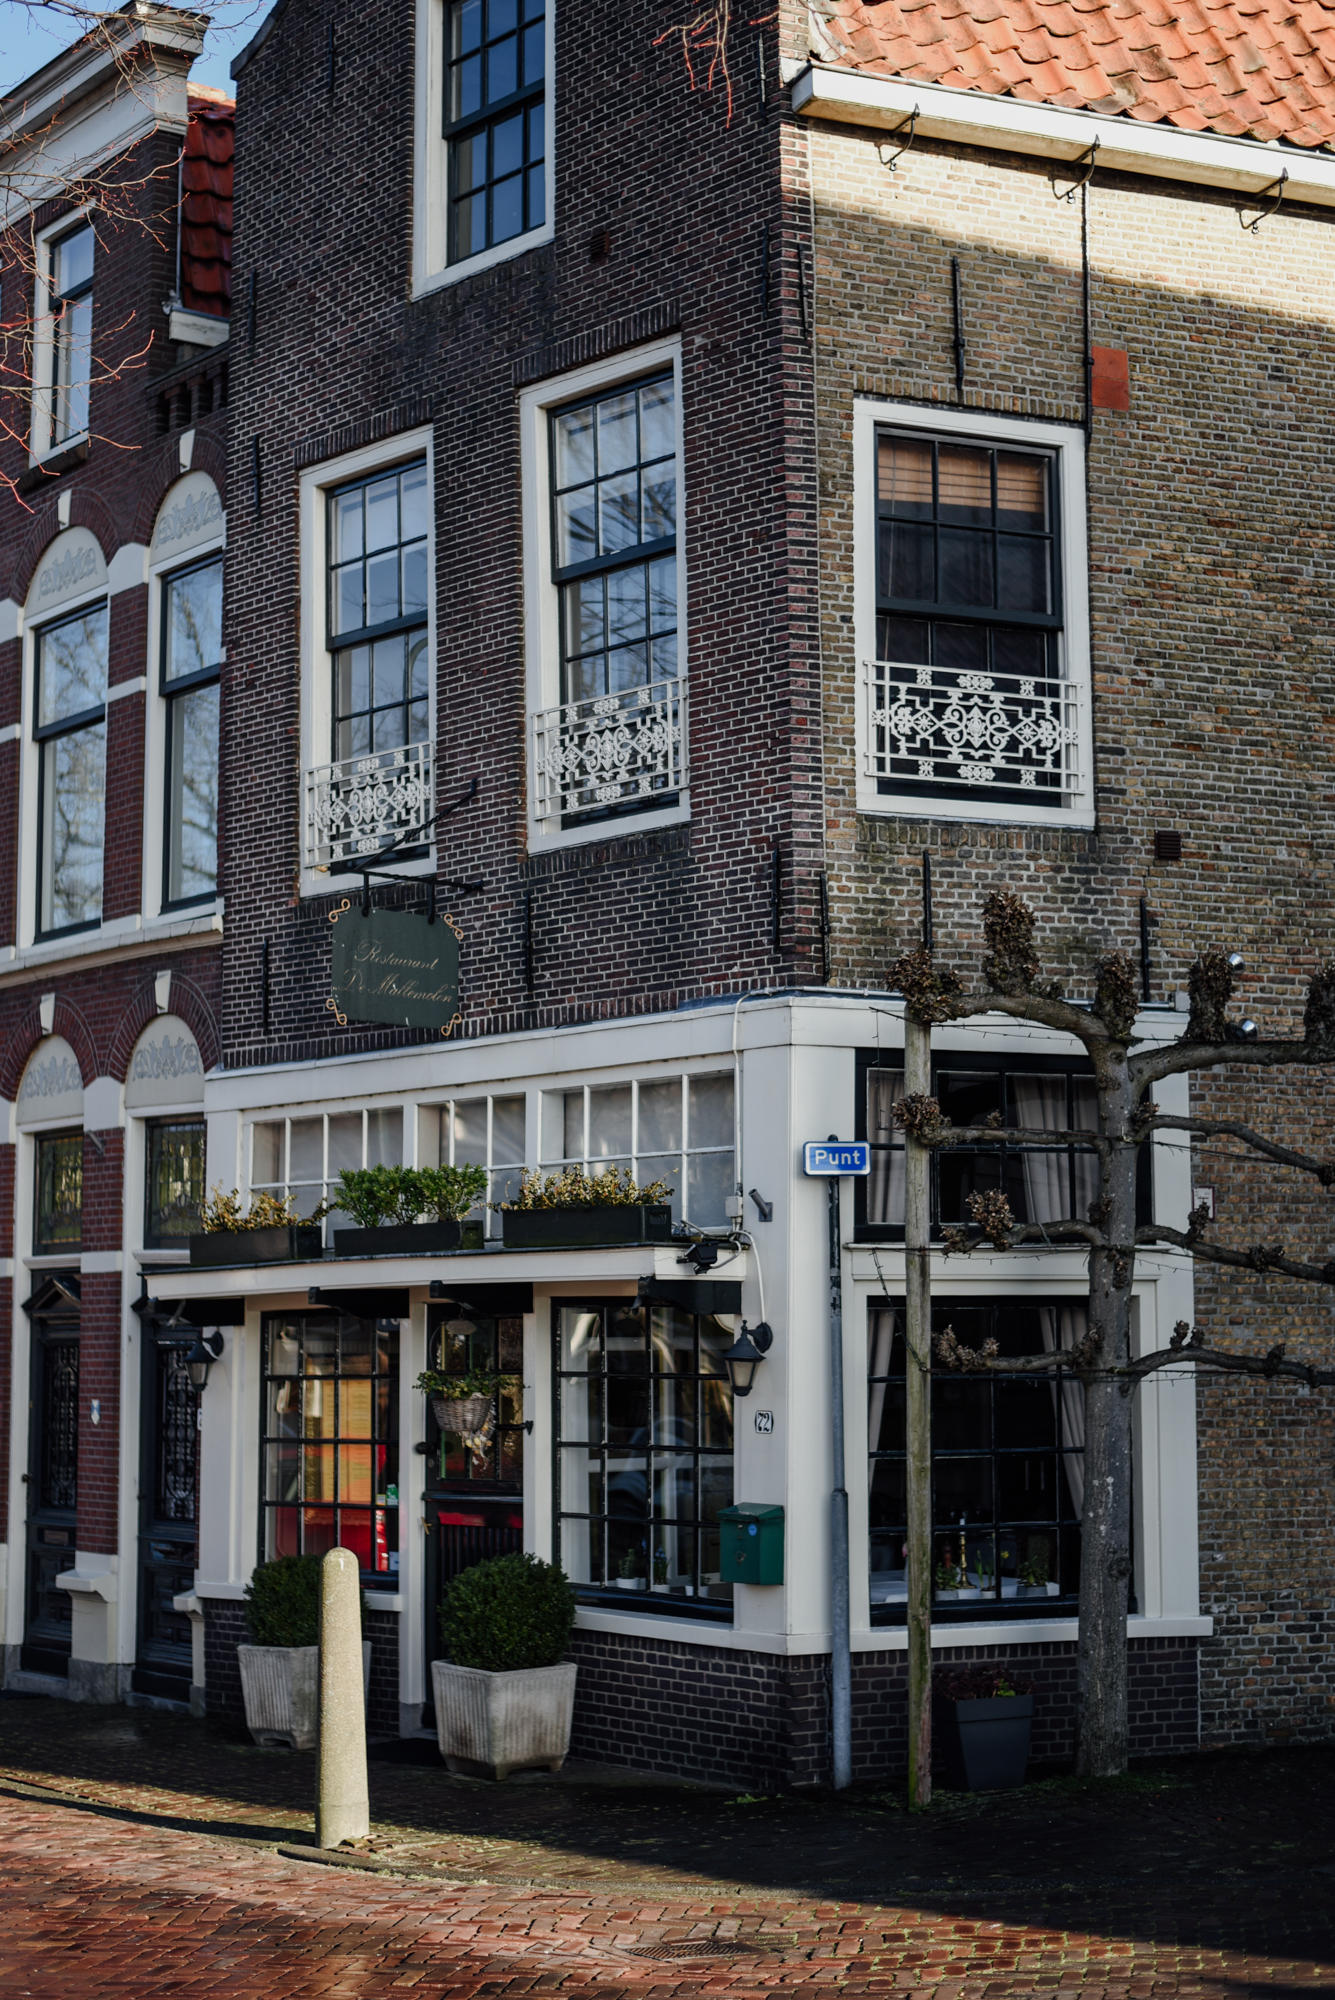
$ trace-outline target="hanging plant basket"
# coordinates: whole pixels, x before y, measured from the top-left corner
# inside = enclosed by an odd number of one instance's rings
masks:
[[[439,1430],[459,1436],[467,1446],[490,1428],[493,1411],[493,1398],[485,1394],[476,1394],[456,1399],[433,1393],[430,1398],[433,1415]]]

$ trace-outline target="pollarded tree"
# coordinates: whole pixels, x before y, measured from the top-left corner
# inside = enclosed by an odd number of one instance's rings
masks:
[[[1335,1162],[1293,1150],[1236,1121],[1160,1114],[1153,1087],[1166,1077],[1222,1066],[1335,1066],[1335,964],[1322,965],[1309,981],[1302,1038],[1260,1038],[1252,1024],[1229,1021],[1238,963],[1217,950],[1202,954],[1189,974],[1190,1011],[1183,1034],[1172,1043],[1136,1048],[1137,976],[1129,955],[1114,951],[1097,961],[1092,999],[1080,1005],[1039,979],[1033,913],[1017,895],[1001,890],[984,902],[984,991],[971,991],[925,949],[905,955],[889,971],[918,1027],[995,1013],[1033,1022],[1075,1037],[1089,1054],[1097,1111],[1095,1132],[950,1125],[934,1099],[920,1090],[903,1098],[894,1111],[909,1143],[935,1152],[958,1146],[1077,1145],[1097,1155],[1097,1193],[1086,1215],[1019,1225],[999,1190],[969,1197],[970,1227],[945,1231],[947,1252],[965,1252],[985,1241],[999,1250],[1038,1240],[1086,1245],[1089,1271],[1089,1328],[1077,1346],[1030,1357],[1000,1357],[992,1343],[970,1351],[948,1331],[937,1338],[935,1353],[946,1368],[1074,1376],[1084,1388],[1085,1476],[1082,1516],[1078,1660],[1079,1735],[1077,1769],[1085,1776],[1114,1775],[1125,1768],[1128,1751],[1126,1621],[1131,1563],[1131,1458],[1133,1390],[1164,1365],[1296,1379],[1311,1386],[1335,1383],[1335,1371],[1293,1358],[1278,1344],[1262,1356],[1217,1346],[1201,1328],[1179,1323],[1167,1348],[1137,1357],[1132,1343],[1132,1290],[1138,1246],[1175,1245],[1203,1262],[1335,1286],[1335,1261],[1316,1262],[1289,1255],[1281,1242],[1231,1246],[1207,1236],[1208,1210],[1193,1209],[1185,1229],[1137,1220],[1136,1187],[1139,1150],[1156,1131],[1174,1130],[1203,1141],[1225,1138],[1272,1162],[1335,1184]]]

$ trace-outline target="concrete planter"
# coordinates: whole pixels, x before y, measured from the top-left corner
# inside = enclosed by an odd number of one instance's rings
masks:
[[[319,1685],[319,1646],[288,1648],[238,1645],[237,1652],[247,1725],[255,1742],[265,1748],[315,1749],[318,1736]],[[368,1695],[372,1648],[369,1640],[363,1642],[364,1694]]]
[[[502,1780],[515,1770],[540,1767],[559,1771],[570,1745],[577,1668],[572,1661],[548,1667],[504,1672],[489,1672],[438,1660],[431,1665],[439,1750],[450,1771]]]

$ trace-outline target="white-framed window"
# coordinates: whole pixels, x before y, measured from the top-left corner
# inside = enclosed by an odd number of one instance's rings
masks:
[[[480,1165],[488,1171],[488,1189],[483,1203],[476,1205],[471,1213],[485,1218],[485,1232],[492,1237],[501,1234],[501,1219],[492,1205],[517,1193],[526,1160],[526,1099],[521,1093],[480,1096],[418,1107],[418,1161],[420,1165]]]
[[[674,342],[573,373],[527,392],[521,403],[524,490],[530,845],[550,847],[605,835],[610,824],[645,829],[689,817],[689,789],[680,363]]]
[[[539,1169],[546,1174],[574,1164],[594,1174],[616,1167],[629,1168],[639,1183],[666,1181],[675,1220],[685,1219],[702,1227],[722,1227],[735,1182],[734,1090],[732,1072],[638,1077],[619,1082],[545,1091],[542,1096]]]
[[[854,432],[858,803],[861,810],[909,816],[1093,825],[1093,806],[1083,434],[1076,427],[857,399]]]
[[[250,1187],[252,1194],[263,1192],[290,1197],[300,1217],[310,1215],[321,1201],[332,1198],[342,1171],[403,1163],[403,1112],[399,1105],[257,1118],[250,1127]],[[326,1220],[326,1241],[333,1228],[348,1225],[350,1219],[335,1209]]]
[[[220,553],[161,577],[160,692],[165,711],[162,908],[167,910],[214,898],[217,888],[217,838],[223,566]]]
[[[101,920],[106,776],[106,714],[108,671],[108,603],[102,598],[36,629],[33,650],[34,691],[33,732],[37,756],[37,934],[39,938],[93,927]]]
[[[86,212],[64,217],[37,235],[33,357],[33,399],[30,447],[36,461],[81,439],[88,434],[92,362],[93,285],[96,242],[94,225]]]
[[[555,0],[417,0],[413,289],[418,294],[469,275],[553,238],[553,43]]]
[[[302,888],[317,893],[360,861],[393,851],[411,867],[429,868],[435,802],[433,631],[434,541],[430,431],[420,430],[313,468],[303,478],[301,491],[303,682],[302,726],[305,781]]]

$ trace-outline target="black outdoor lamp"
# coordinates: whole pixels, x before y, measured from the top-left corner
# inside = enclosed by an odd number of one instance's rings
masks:
[[[752,1388],[756,1370],[773,1344],[773,1331],[769,1324],[763,1320],[752,1327],[743,1320],[739,1334],[733,1345],[722,1357],[728,1373],[734,1396],[740,1398],[747,1396]]]
[[[185,1365],[192,1387],[202,1392],[206,1386],[211,1365],[222,1356],[225,1340],[219,1330],[207,1335],[201,1330],[196,1336],[194,1343],[185,1356]]]

